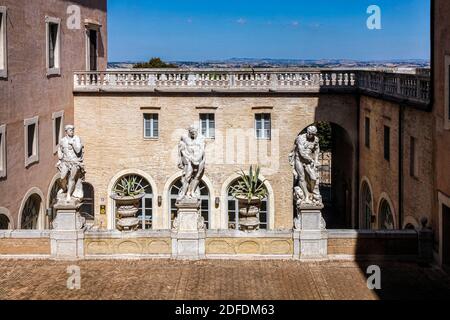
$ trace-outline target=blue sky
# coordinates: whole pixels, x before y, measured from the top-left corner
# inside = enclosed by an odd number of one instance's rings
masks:
[[[108,0],[109,61],[142,61],[154,57],[160,57],[166,60],[184,60],[199,61],[211,59],[246,58],[325,59],[346,59],[369,60],[400,59],[429,59],[430,51],[429,35],[430,31],[429,0],[259,0]],[[369,16],[366,12],[368,7],[373,4],[378,5],[382,13],[382,30],[369,30],[365,24]]]

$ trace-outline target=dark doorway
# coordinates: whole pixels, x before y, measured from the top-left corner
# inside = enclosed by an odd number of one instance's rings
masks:
[[[322,212],[328,229],[347,229],[352,228],[353,196],[353,192],[352,188],[354,180],[354,149],[349,135],[345,129],[335,123],[327,122],[319,122],[314,124],[318,129],[319,133],[321,153],[320,157],[321,167],[319,168],[320,176],[320,189],[325,207]],[[308,128],[306,127],[300,134],[304,134]]]

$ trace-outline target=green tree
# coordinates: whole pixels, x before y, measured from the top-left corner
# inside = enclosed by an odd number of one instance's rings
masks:
[[[163,61],[159,58],[153,58],[146,62],[142,63],[138,63],[133,66],[134,69],[151,69],[151,68],[155,69],[174,68],[178,68],[178,66],[174,64],[167,63]]]
[[[318,135],[320,139],[320,143],[321,151],[324,152],[331,152],[332,148],[332,126],[327,122],[320,122],[316,124],[316,125],[318,129]]]
[[[318,130],[318,136],[320,140],[320,144],[321,152],[331,152],[332,150],[332,127],[330,123],[326,122],[319,122],[314,124],[314,126],[316,126]],[[306,133],[307,129],[306,127],[302,132],[302,134]]]

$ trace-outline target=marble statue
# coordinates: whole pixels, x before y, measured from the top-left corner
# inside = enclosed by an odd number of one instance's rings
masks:
[[[199,129],[195,126],[191,126],[188,130],[188,133],[182,136],[179,145],[179,163],[178,167],[183,170],[182,183],[182,187],[179,194],[178,201],[189,199],[191,200],[200,198],[200,192],[199,185],[204,174],[206,161],[205,156],[205,142],[203,138],[199,133]]]
[[[83,190],[83,181],[85,176],[84,157],[84,146],[80,138],[75,135],[75,127],[69,124],[65,129],[66,136],[61,139],[59,144],[58,153],[59,162],[58,162],[57,167],[60,173],[60,189],[58,193],[58,201],[68,203],[80,203],[84,197]]]
[[[295,147],[293,151],[290,155],[290,162],[294,169],[294,176],[295,180],[294,195],[298,209],[305,206],[323,207],[323,203],[319,188],[320,184],[320,176],[318,170],[320,166],[319,158],[320,152],[320,147],[318,133],[318,129],[314,126],[310,126],[305,134],[300,134],[295,143]]]

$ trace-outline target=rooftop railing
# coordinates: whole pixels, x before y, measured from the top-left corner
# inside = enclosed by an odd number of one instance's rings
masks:
[[[359,71],[357,74],[358,88],[363,92],[375,94],[386,97],[412,102],[428,104],[430,102],[431,86],[431,77],[425,74],[404,74],[369,71]]]
[[[403,74],[372,71],[319,70],[273,69],[252,70],[246,69],[216,69],[210,70],[200,69],[194,70],[174,69],[152,70],[122,70],[91,72],[74,72],[74,92],[244,92],[273,92],[310,93],[330,91],[343,92],[356,92],[358,89],[368,93],[374,93],[401,100],[405,99],[421,103],[428,103],[430,98],[430,78],[425,75]]]

